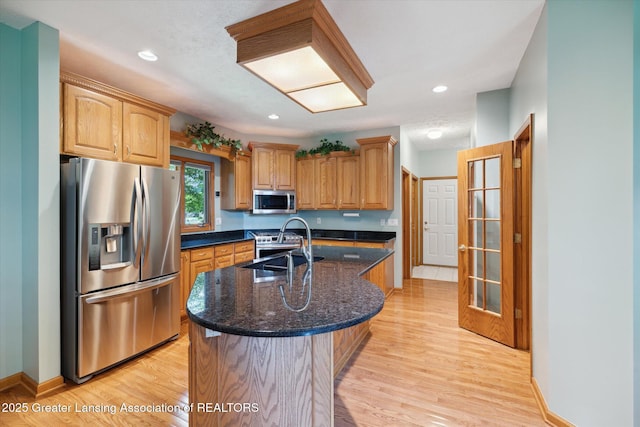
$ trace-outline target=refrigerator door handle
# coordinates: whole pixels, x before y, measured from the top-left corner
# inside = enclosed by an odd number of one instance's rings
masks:
[[[88,304],[95,304],[119,297],[129,297],[139,293],[159,288],[175,280],[178,275],[174,274],[172,275],[149,281],[142,283],[138,283],[112,290],[101,292],[97,296],[89,297],[84,301]]]
[[[148,188],[146,180],[142,177],[142,187],[144,196],[143,199],[143,210],[144,214],[143,227],[143,255],[145,259],[149,256],[149,248],[151,216],[150,210],[151,211],[148,200],[150,194]]]
[[[141,188],[139,178],[136,178],[134,182],[135,203],[134,212],[134,217],[132,222],[135,228],[133,235],[135,256],[134,259],[134,264],[137,268],[140,266],[141,256],[141,248],[140,244],[142,239],[142,225],[141,223],[143,202]]]

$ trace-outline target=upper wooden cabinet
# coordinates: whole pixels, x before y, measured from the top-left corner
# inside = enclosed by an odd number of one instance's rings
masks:
[[[123,149],[122,160],[131,163],[161,166],[168,167],[168,161],[165,166],[165,153],[169,153],[169,117],[165,115],[147,108],[125,102],[123,105],[123,136],[122,145]]]
[[[67,72],[61,72],[61,153],[71,155],[165,167],[169,166],[169,118],[176,110],[146,100],[113,87]]]
[[[336,181],[337,175],[337,160],[335,157],[327,156],[321,156],[315,160],[316,162],[315,169],[316,197],[316,208],[321,209],[336,209],[337,205],[337,185]]]
[[[360,146],[360,181],[361,209],[388,210],[393,210],[394,188],[394,157],[393,150],[397,142],[392,136],[380,136],[382,137],[365,138],[356,140]]]
[[[108,96],[99,94],[86,89],[64,83],[63,88],[63,94],[62,99],[63,109],[61,113],[63,134],[61,152],[64,153],[108,160],[119,160],[122,155],[122,102]]]
[[[221,192],[221,209],[230,210],[252,210],[252,205],[251,154],[245,151],[236,153],[236,156],[229,159],[225,158],[221,158],[221,182],[220,186]]]
[[[348,152],[334,152],[324,156],[305,157],[298,160],[297,169],[297,187],[296,192],[298,209],[360,209],[360,203],[359,180],[360,180],[359,155]]]
[[[336,172],[337,209],[360,209],[360,155],[350,155],[337,157]]]
[[[295,152],[299,146],[297,145],[266,143],[249,142],[249,148],[252,152],[252,188],[266,190],[296,190],[296,167]]]
[[[312,157],[303,157],[305,158],[298,159],[296,167],[296,199],[297,209],[302,210],[308,209],[310,210],[316,208],[315,201],[315,194],[316,188],[315,173],[316,159]]]

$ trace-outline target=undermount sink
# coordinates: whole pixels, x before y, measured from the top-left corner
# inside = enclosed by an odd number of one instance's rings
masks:
[[[287,256],[281,256],[274,258],[270,259],[253,263],[242,267],[244,268],[276,271],[287,270]],[[294,266],[298,266],[304,264],[307,262],[305,257],[301,255],[292,255],[292,259]],[[313,262],[319,261],[325,258],[317,255],[313,257]]]

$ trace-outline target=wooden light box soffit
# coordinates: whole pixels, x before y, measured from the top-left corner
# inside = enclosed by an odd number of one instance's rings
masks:
[[[374,84],[373,80],[320,0],[302,0],[226,27],[227,31],[237,41],[237,62],[308,110],[313,113],[362,106],[367,104],[367,90]]]

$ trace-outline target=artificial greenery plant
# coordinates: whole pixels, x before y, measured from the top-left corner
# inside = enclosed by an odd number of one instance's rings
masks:
[[[206,121],[204,123],[194,124],[188,124],[185,133],[187,137],[192,137],[191,141],[197,146],[200,151],[203,151],[203,144],[210,145],[217,148],[223,145],[229,146],[236,151],[240,151],[242,148],[242,144],[240,140],[229,139],[214,132],[215,127],[210,122]]]
[[[309,155],[319,154],[322,155],[326,155],[332,152],[339,151],[349,151],[353,153],[354,151],[353,149],[345,145],[342,141],[338,140],[331,142],[324,138],[320,140],[320,146],[307,150],[303,149],[296,151],[296,158],[300,158]]]

